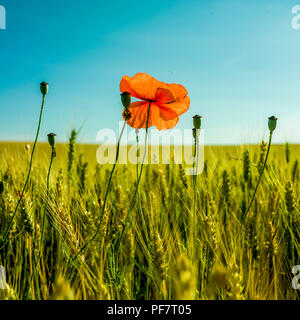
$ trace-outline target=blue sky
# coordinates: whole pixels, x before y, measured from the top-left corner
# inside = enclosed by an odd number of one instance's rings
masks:
[[[84,125],[80,137],[81,142],[96,143],[97,132],[102,128],[118,130],[121,111],[119,83],[124,74],[132,76],[138,72],[146,72],[162,81],[181,83],[188,89],[191,100],[190,111],[180,117],[178,129],[188,129],[192,124],[192,115],[202,114],[206,144],[224,144],[255,143],[268,136],[267,118],[273,114],[279,117],[278,128],[274,136],[274,142],[300,142],[300,30],[292,30],[292,7],[298,4],[296,0],[270,0],[266,1],[226,0],[195,1],[187,0],[101,1],[97,0],[75,1],[0,0],[0,4],[6,8],[7,30],[0,30],[0,140],[34,140],[40,106],[39,82],[46,80],[50,85],[42,125],[41,140],[45,140],[47,132],[56,132],[60,141],[65,141],[72,128]]]

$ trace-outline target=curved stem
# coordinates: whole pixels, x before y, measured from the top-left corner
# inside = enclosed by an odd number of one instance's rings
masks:
[[[193,178],[194,196],[193,215],[193,221],[192,234],[192,238],[193,244],[192,242],[192,247],[193,249],[195,245],[196,235],[196,220],[197,222],[196,215],[197,193],[197,179],[198,171],[199,151],[199,130],[196,130],[195,145],[194,157],[193,166]]]
[[[132,199],[131,201],[127,215],[125,219],[125,222],[117,245],[116,256],[118,256],[120,247],[125,231],[126,227],[131,216],[132,210],[134,206],[137,194],[138,194],[138,189],[142,174],[144,165],[145,157],[146,159],[147,150],[148,132],[149,118],[151,106],[151,102],[150,100],[147,115],[146,127],[145,144],[145,149],[142,162],[140,171],[138,177],[136,188]]]
[[[255,198],[256,193],[258,189],[260,182],[262,178],[262,176],[266,166],[268,157],[269,155],[272,139],[273,132],[271,131],[270,130],[269,142],[266,156],[262,170],[261,170],[259,178],[256,186],[252,197],[249,205],[244,215],[244,217],[245,219],[252,205]]]
[[[124,122],[123,128],[122,128],[118,142],[117,147],[116,156],[115,160],[110,176],[108,184],[105,195],[104,202],[101,213],[100,221],[98,225],[97,229],[94,234],[83,246],[79,251],[71,260],[74,261],[89,244],[95,239],[99,232],[102,222],[106,206],[106,204],[111,185],[112,179],[116,166],[119,156],[120,146],[120,142],[123,135],[126,124],[126,122]]]
[[[137,178],[138,180],[139,174],[139,137],[137,132],[136,134],[137,150],[137,162],[136,166]]]
[[[30,284],[34,277],[37,271],[40,261],[42,253],[42,248],[44,236],[45,224],[46,216],[48,208],[49,192],[49,187],[50,175],[53,162],[55,156],[53,150],[52,151],[51,158],[47,176],[47,192],[46,201],[43,214],[42,226],[41,233],[40,243],[39,254],[34,271],[30,279],[29,284]]]
[[[139,210],[142,218],[142,222],[145,229],[146,230],[147,230],[145,218],[144,213],[142,206],[141,199],[139,191],[138,191],[137,195],[138,201]],[[140,156],[139,143],[139,137],[137,134],[137,164],[136,169],[137,177],[136,177],[138,181],[139,175],[139,160]],[[148,241],[148,234],[146,234],[146,238]]]
[[[39,119],[38,127],[33,147],[30,161],[28,174],[22,191],[20,197],[18,201],[11,219],[2,239],[2,245],[1,249],[5,246],[7,239],[9,233],[12,227],[13,221],[15,217],[20,204],[24,195],[26,188],[28,184],[32,168],[34,152],[35,152],[37,142],[40,130],[42,117],[44,107],[45,99],[45,95],[43,95],[42,103],[41,108]]]
[[[44,234],[45,224],[45,220],[48,206],[49,194],[49,183],[51,170],[53,162],[54,157],[52,152],[52,154],[47,177],[47,196],[45,208],[43,217],[42,226],[41,234],[40,245],[40,249],[42,246]]]

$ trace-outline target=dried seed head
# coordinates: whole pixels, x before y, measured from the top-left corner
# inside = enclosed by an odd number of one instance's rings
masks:
[[[278,118],[277,118],[274,116],[273,116],[269,118],[268,125],[270,132],[273,132],[276,128]]]
[[[201,122],[202,116],[196,115],[193,117],[193,121],[194,127],[197,131],[198,130],[201,128]]]
[[[48,83],[44,81],[44,83],[43,81],[40,85],[40,90],[43,96],[45,96],[48,92]]]
[[[55,133],[51,133],[49,134],[48,135],[48,141],[51,147],[53,148],[55,146],[56,142],[56,135]]]
[[[130,93],[126,92],[123,92],[121,95],[121,100],[123,105],[125,109],[128,109],[130,107],[131,103],[131,97]]]

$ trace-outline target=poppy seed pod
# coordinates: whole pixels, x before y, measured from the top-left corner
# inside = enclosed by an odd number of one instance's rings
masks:
[[[44,81],[44,83],[43,81],[40,85],[40,89],[43,96],[45,96],[48,92],[48,83]]]
[[[273,116],[269,118],[268,125],[270,132],[272,132],[276,129],[277,121],[278,119],[274,116]]]
[[[121,95],[121,100],[123,105],[125,109],[128,109],[130,107],[131,103],[131,97],[130,93],[126,92],[123,92]]]
[[[54,147],[56,143],[56,135],[57,134],[51,133],[49,134],[48,135],[48,141],[51,147],[54,148]]]
[[[193,120],[194,128],[197,129],[197,130],[201,128],[201,122],[202,116],[196,115],[193,117]]]

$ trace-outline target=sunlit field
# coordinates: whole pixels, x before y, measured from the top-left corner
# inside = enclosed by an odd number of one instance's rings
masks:
[[[6,268],[6,290],[0,290],[0,299],[219,299],[299,299],[299,291],[292,288],[293,266],[300,264],[299,165],[300,145],[272,145],[267,165],[253,203],[248,213],[246,211],[264,163],[268,144],[245,146],[205,146],[204,168],[196,183],[197,200],[195,218],[193,212],[194,191],[192,177],[185,174],[185,165],[145,165],[134,206],[119,247],[117,243],[124,229],[126,214],[136,187],[137,169],[135,165],[117,165],[103,216],[101,211],[112,165],[99,165],[96,160],[97,146],[77,144],[75,131],[69,144],[57,144],[48,186],[47,181],[51,152],[49,144],[38,143],[28,185],[8,235],[8,242],[0,249],[0,264]],[[4,235],[13,214],[27,175],[33,143],[4,143],[0,144],[0,233]],[[100,227],[99,232],[87,247],[81,250],[86,242]],[[43,242],[40,236],[45,212]]]

